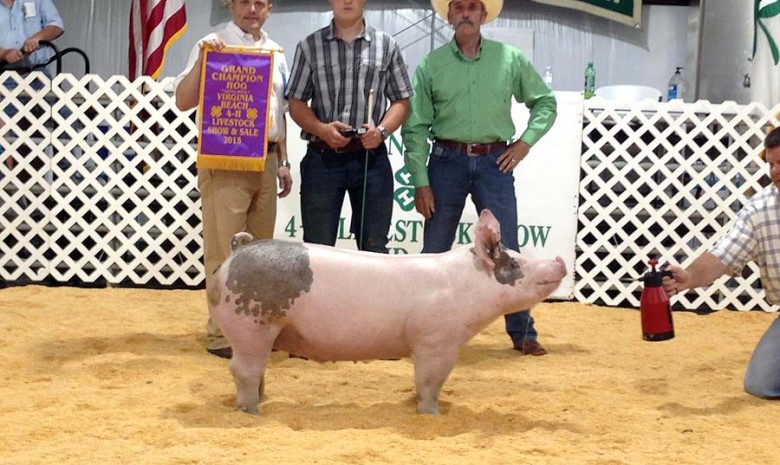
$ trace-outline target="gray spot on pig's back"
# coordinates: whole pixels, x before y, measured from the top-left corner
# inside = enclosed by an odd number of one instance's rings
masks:
[[[284,317],[296,298],[309,291],[313,282],[313,273],[311,269],[308,252],[304,244],[271,240],[250,243],[236,251],[230,262],[226,286],[236,297],[236,313],[254,316],[259,323],[266,324],[275,319]]]

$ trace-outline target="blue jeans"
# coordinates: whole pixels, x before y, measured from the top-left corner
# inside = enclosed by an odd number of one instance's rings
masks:
[[[428,165],[428,172],[430,184],[434,197],[435,211],[431,218],[425,221],[423,253],[439,253],[451,250],[468,193],[471,197],[478,213],[487,208],[493,213],[499,223],[501,231],[501,242],[509,249],[519,251],[518,240],[517,202],[515,194],[514,177],[512,173],[503,173],[499,170],[497,159],[504,149],[478,157],[471,157],[464,153],[450,149],[438,143],[434,143]],[[505,315],[506,330],[515,347],[520,347],[522,342],[538,338],[530,311],[518,309],[518,312]]]
[[[336,242],[345,192],[349,195],[352,212],[350,232],[354,234],[359,249],[379,253],[388,253],[387,245],[393,206],[393,174],[386,148],[384,143],[367,154],[365,150],[354,152],[338,153],[309,146],[301,164],[301,210],[304,242],[334,246]],[[364,176],[366,180],[365,210],[362,206],[363,198]],[[368,167],[366,178],[366,160]]]
[[[747,393],[765,399],[775,399],[780,398],[780,318],[776,318],[762,337],[754,350],[748,365],[744,381],[744,388]]]

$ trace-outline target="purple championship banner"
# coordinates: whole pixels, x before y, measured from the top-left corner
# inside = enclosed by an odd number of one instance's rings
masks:
[[[254,49],[226,47],[219,51],[206,48],[204,52],[200,93],[197,168],[202,169],[219,169],[243,171],[264,171],[265,167],[267,144],[267,133],[274,62],[273,53]]]

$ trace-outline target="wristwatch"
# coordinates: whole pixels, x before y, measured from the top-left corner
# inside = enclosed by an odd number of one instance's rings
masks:
[[[379,125],[377,128],[380,132],[383,139],[384,140],[386,140],[390,135],[389,131],[383,126]]]
[[[286,160],[281,161],[278,166],[281,168],[282,167],[291,168],[291,165],[289,161],[285,159]]]

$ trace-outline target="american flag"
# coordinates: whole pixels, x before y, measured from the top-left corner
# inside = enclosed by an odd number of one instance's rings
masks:
[[[156,79],[162,71],[166,51],[174,41],[180,37],[186,30],[186,14],[184,0],[132,0],[130,15],[129,77],[131,80],[143,75],[148,75]]]

